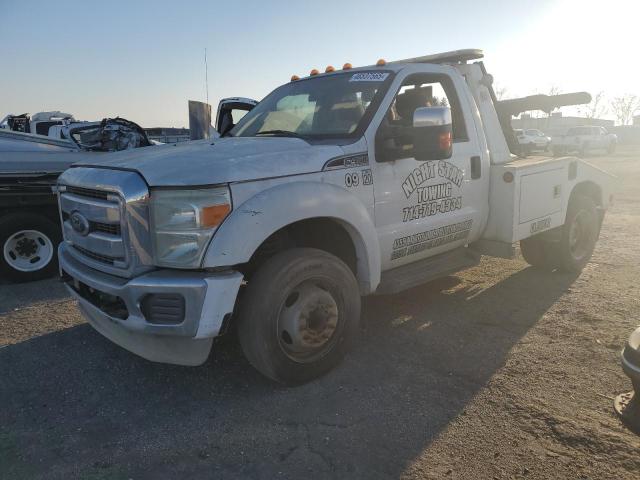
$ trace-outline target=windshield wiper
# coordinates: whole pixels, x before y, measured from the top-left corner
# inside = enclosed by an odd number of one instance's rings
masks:
[[[262,131],[255,133],[255,136],[262,135],[270,135],[288,137],[292,137],[304,139],[305,137],[302,135],[292,131],[284,130],[264,130],[266,131]]]

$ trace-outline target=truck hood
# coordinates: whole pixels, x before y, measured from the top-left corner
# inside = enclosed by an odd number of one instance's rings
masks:
[[[150,186],[180,186],[209,185],[282,176],[295,175],[320,171],[327,160],[343,154],[343,149],[334,145],[311,145],[303,140],[295,138],[271,137],[247,137],[237,138],[229,137],[155,146],[100,155],[95,161],[79,162],[74,166],[80,166],[121,169],[135,171],[142,175]]]

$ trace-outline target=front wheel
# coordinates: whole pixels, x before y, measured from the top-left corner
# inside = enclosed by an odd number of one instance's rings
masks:
[[[0,219],[0,275],[14,282],[24,282],[37,280],[53,276],[57,271],[57,247],[61,240],[60,228],[56,223],[41,215],[28,212],[15,212]]]
[[[302,384],[323,375],[339,363],[357,336],[360,313],[360,298],[358,285],[353,273],[346,264],[336,257],[324,251],[308,248],[295,248],[275,255],[265,262],[249,281],[241,301],[238,320],[238,335],[244,353],[251,364],[264,375],[278,382],[288,385]]]

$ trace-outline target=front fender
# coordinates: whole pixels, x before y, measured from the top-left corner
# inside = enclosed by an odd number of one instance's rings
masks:
[[[208,248],[203,261],[203,268],[230,266],[248,262],[257,249],[271,234],[288,225],[301,220],[323,217],[335,219],[344,226],[354,243],[357,259],[357,278],[362,294],[372,293],[376,288],[380,280],[381,261],[378,239],[374,224],[367,210],[360,200],[340,187],[329,183],[305,181],[280,185],[262,191],[235,208],[217,230]]]

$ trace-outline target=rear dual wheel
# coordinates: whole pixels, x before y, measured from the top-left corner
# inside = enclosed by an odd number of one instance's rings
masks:
[[[249,281],[240,306],[238,322],[238,332],[241,345],[246,357],[253,366],[264,375],[278,382],[288,385],[301,384],[323,375],[339,363],[357,336],[360,312],[360,298],[358,285],[353,273],[346,264],[336,257],[324,251],[308,248],[295,248],[277,254],[266,261]]]
[[[561,228],[557,239],[551,240],[545,234],[535,236],[525,239],[520,242],[521,251],[525,260],[531,265],[542,269],[551,270],[557,269],[568,272],[580,272],[586,265],[591,257],[599,235],[600,225],[595,204],[591,198],[581,195],[573,195],[569,204],[565,223]]]

